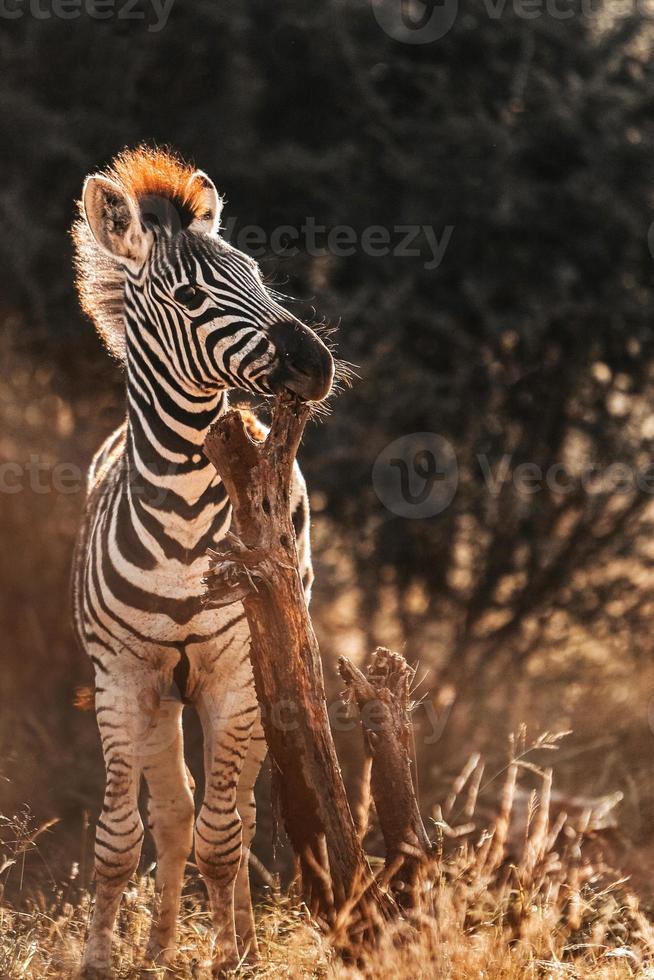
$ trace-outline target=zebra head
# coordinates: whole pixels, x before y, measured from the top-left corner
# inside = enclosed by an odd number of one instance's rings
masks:
[[[147,345],[177,380],[192,389],[208,390],[238,388],[270,395],[288,389],[304,400],[320,401],[330,393],[335,364],[327,347],[314,332],[276,302],[264,284],[255,261],[220,238],[219,226],[222,201],[212,181],[201,171],[193,171],[174,158],[152,151],[133,151],[116,159],[113,171],[88,177],[84,186],[80,223],[89,229],[95,248],[114,271],[114,304],[117,269],[121,272],[123,330],[140,346]],[[96,308],[100,273],[89,268],[89,236],[79,226],[75,232],[83,302],[86,279],[94,279]]]

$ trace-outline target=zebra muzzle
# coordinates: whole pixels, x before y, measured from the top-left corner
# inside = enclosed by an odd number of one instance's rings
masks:
[[[270,384],[273,391],[289,390],[305,401],[321,401],[330,393],[334,375],[334,362],[330,351],[315,333],[298,321],[283,321],[272,326],[268,334],[276,349],[276,363],[270,375]]]

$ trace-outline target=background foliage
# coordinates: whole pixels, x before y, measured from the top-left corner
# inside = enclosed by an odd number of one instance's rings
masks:
[[[454,228],[441,265],[427,270],[423,258],[354,254],[263,258],[263,268],[301,316],[339,324],[340,355],[357,365],[360,381],[334,401],[332,417],[309,432],[302,460],[312,489],[319,578],[314,608],[326,653],[366,651],[375,641],[396,644],[420,664],[421,694],[439,711],[457,698],[438,747],[418,749],[429,795],[435,795],[439,770],[455,762],[462,733],[489,742],[522,718],[574,727],[578,734],[569,769],[569,785],[597,792],[623,788],[632,840],[646,843],[653,801],[648,710],[654,589],[650,462],[654,438],[652,257],[647,243],[654,189],[651,24],[634,10],[619,17],[570,1],[570,18],[519,16],[509,3],[497,17],[483,0],[464,0],[450,33],[431,45],[405,45],[384,34],[365,0],[237,0],[176,0],[167,26],[157,33],[144,21],[0,19],[0,165],[2,354],[0,454],[6,461],[87,464],[95,447],[122,415],[121,378],[76,307],[68,233],[83,178],[122,148],[145,139],[173,145],[212,175],[229,200],[224,218],[261,226],[268,235],[280,224],[366,227],[412,224]],[[92,720],[71,711],[73,689],[89,678],[88,666],[74,648],[66,610],[68,565],[83,495],[28,490],[4,496],[0,510],[0,624],[4,641],[2,740],[8,808],[26,799],[42,817],[60,816],[68,852],[84,833],[83,814],[100,804],[99,752]],[[386,511],[375,492],[370,471],[379,452],[398,436],[427,431],[445,436],[456,452],[460,478],[454,501],[442,514],[423,520],[406,520]],[[564,466],[570,491],[528,491],[514,477],[517,465]],[[618,493],[609,469],[625,463],[647,491],[629,482]]]

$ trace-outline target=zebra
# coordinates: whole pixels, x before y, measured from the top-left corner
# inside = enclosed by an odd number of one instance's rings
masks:
[[[203,577],[208,569],[207,551],[226,535],[232,514],[226,491],[202,449],[209,425],[227,409],[230,389],[267,396],[288,388],[303,400],[319,402],[328,397],[334,377],[334,359],[318,335],[281,306],[263,282],[256,262],[219,236],[222,200],[210,178],[170,151],[141,146],[121,152],[106,169],[86,177],[73,234],[79,298],[109,350],[125,365],[127,417],[96,454],[90,469],[85,517],[77,541],[73,577],[75,631],[94,668],[96,712],[106,771],[106,787],[95,839],[95,905],[82,964],[82,977],[110,977],[112,935],[123,890],[138,865],[144,829],[137,801],[142,776],[148,785],[148,823],[157,850],[156,908],[145,960],[151,965],[167,965],[174,959],[177,919],[185,866],[192,848],[208,892],[216,938],[213,975],[235,966],[242,950],[257,959],[247,857],[255,828],[254,784],[266,752],[249,659],[249,634],[242,604],[215,610],[203,603]],[[182,714],[185,702],[196,706],[204,732],[205,794],[196,820],[192,780],[184,760]],[[296,466],[291,504],[306,595],[312,583],[308,503],[304,479]],[[252,415],[245,419],[255,438],[265,433]]]

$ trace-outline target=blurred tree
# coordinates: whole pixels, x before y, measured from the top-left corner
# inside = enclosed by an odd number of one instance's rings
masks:
[[[212,174],[230,198],[226,215],[270,232],[281,223],[300,228],[309,216],[327,228],[346,223],[358,233],[379,224],[399,242],[398,224],[453,230],[442,261],[435,269],[426,232],[418,237],[422,256],[308,254],[263,260],[272,282],[299,297],[298,310],[309,317],[313,305],[331,321],[342,320],[340,352],[358,365],[361,382],[335,402],[333,419],[306,445],[306,467],[330,519],[340,526],[360,587],[362,617],[374,641],[381,586],[394,592],[408,654],[419,657],[433,640],[430,623],[446,623],[444,671],[525,661],[535,649],[555,647],[571,629],[589,630],[633,654],[647,649],[654,588],[647,544],[649,492],[580,488],[581,473],[620,461],[642,474],[648,469],[654,435],[651,402],[654,298],[647,238],[653,183],[654,119],[650,38],[646,20],[635,14],[615,21],[571,0],[569,19],[543,9],[532,19],[508,3],[497,14],[482,0],[464,0],[450,32],[430,45],[403,44],[384,33],[366,0],[333,0],[329,3],[185,0],[174,4],[167,26],[153,33],[145,20],[0,20],[0,48],[7,66],[0,82],[2,261],[6,270],[3,304],[24,311],[35,326],[46,323],[61,366],[60,386],[83,386],[87,376],[75,357],[83,327],[76,309],[66,235],[83,177],[125,145],[145,138],[171,143]],[[436,517],[411,521],[388,512],[375,495],[370,473],[377,454],[399,435],[424,431],[442,433],[456,450],[461,480],[452,504]],[[513,480],[516,465],[535,463],[544,475],[561,462],[575,477],[575,490],[527,492]],[[479,459],[496,476],[507,453],[512,459],[498,485],[490,488]],[[151,5],[141,0],[136,9],[151,17]]]

